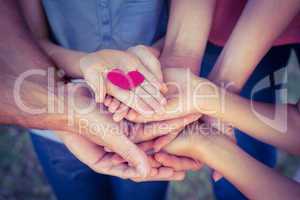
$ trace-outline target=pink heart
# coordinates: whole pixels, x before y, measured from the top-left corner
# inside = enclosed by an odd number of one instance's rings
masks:
[[[118,69],[112,69],[107,75],[108,80],[115,85],[125,90],[128,90],[133,89],[142,84],[145,79],[143,75],[138,71],[137,70],[128,72],[126,75],[122,70]]]

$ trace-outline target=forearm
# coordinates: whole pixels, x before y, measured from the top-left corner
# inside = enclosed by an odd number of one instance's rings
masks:
[[[258,199],[256,200],[271,199],[278,200],[286,198],[287,199],[298,199],[300,192],[300,186],[295,182],[279,174],[251,157],[234,144],[227,141],[221,141],[214,146],[212,157],[205,159],[207,160],[207,164],[222,174],[242,192],[246,196],[250,199]]]
[[[16,98],[20,97],[23,103],[29,106],[34,106],[34,108],[47,108],[48,102],[48,77],[54,70],[53,64],[43,53],[39,48],[32,37],[29,30],[25,25],[26,24],[21,16],[17,1],[13,0],[9,1],[1,0],[0,15],[0,22],[1,26],[0,35],[0,48],[1,82],[0,96],[2,97],[0,101],[0,123],[5,124],[12,124],[30,127],[42,127],[42,125],[46,126],[63,120],[62,118],[51,115],[36,115],[23,111],[17,103]],[[51,77],[55,81],[56,79],[54,73]],[[19,81],[20,91],[17,91],[18,87],[18,77]],[[21,81],[22,77],[24,77],[25,81]],[[45,123],[46,119],[48,123]]]
[[[248,2],[240,18],[215,65],[213,70],[210,74],[209,79],[216,83],[225,82],[230,82],[234,84],[230,89],[232,91],[239,92],[257,65],[270,48],[274,42],[286,28],[299,11],[300,7],[300,0],[290,0],[286,1],[276,0],[271,1],[267,0],[256,0],[254,1],[248,1]]]
[[[300,146],[299,133],[300,126],[298,122],[300,119],[300,113],[298,109],[295,105],[279,104],[271,104],[258,102],[240,97],[241,96],[228,92],[220,94],[220,100],[214,108],[211,108],[211,112],[208,114],[230,124],[235,127],[262,141],[280,148],[295,154],[300,154]]]
[[[164,65],[172,67],[190,67],[192,71],[198,74],[200,70],[201,61],[207,42],[213,17],[213,14],[215,6],[215,0],[211,1],[201,0],[189,0],[185,1],[177,0],[172,0],[167,34],[165,39],[164,48],[162,54],[161,59]]]
[[[69,49],[64,48],[57,45],[48,39],[45,40],[40,40],[39,43],[50,58],[52,59],[56,66],[57,66],[65,72],[68,77],[75,78],[83,78],[83,75],[80,69],[80,59],[87,55],[86,53]]]
[[[29,70],[36,69],[43,69],[47,70],[50,66],[53,68],[53,64],[45,54],[41,50],[36,44],[34,39],[30,33],[28,27],[27,27],[22,15],[20,13],[19,5],[16,0],[8,1],[4,0],[0,0],[1,5],[0,10],[0,22],[1,26],[0,35],[0,52],[1,68],[2,74],[9,74],[18,76],[24,72]],[[46,82],[45,78],[40,78],[39,81]]]
[[[165,150],[170,153],[181,156],[187,156],[205,163],[220,173],[232,183],[246,196],[250,199],[255,199],[259,200],[268,199],[297,199],[300,194],[300,186],[295,182],[277,173],[273,170],[258,162],[240,149],[240,148],[227,139],[217,135],[216,137],[206,136],[199,136],[202,137],[211,137],[208,139],[197,139],[197,137],[193,137],[193,142],[188,142],[189,146],[188,151],[184,151],[176,146],[172,147],[172,142]]]
[[[238,129],[245,132],[251,136],[256,138],[261,141],[273,145],[291,153],[300,154],[300,147],[299,132],[300,126],[298,122],[300,119],[300,114],[299,109],[296,105],[282,104],[274,104],[264,103],[253,100],[246,99],[238,95],[218,87],[212,83],[207,82],[206,86],[210,84],[211,91],[209,93],[205,92],[204,86],[195,92],[199,92],[193,96],[197,103],[197,111],[201,113],[218,119],[229,124]],[[206,97],[207,93],[209,95],[207,99]],[[199,85],[202,84],[200,80]]]
[[[81,78],[82,74],[80,70],[80,58],[86,55],[84,52],[76,51],[64,48],[57,45],[50,40],[50,36],[49,32],[48,23],[44,11],[41,0],[32,0],[29,2],[26,0],[20,0],[20,4],[25,18],[30,29],[36,40],[45,52],[57,66],[61,69],[63,69],[67,76],[74,78]]]

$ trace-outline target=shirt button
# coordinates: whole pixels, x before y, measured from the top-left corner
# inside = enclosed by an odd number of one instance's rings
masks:
[[[104,20],[103,23],[103,25],[108,25],[109,24],[109,20]]]
[[[100,3],[100,6],[106,8],[107,6],[107,1],[102,0]]]
[[[102,22],[104,25],[108,25],[110,23],[110,19],[108,17],[104,17],[102,21]]]
[[[108,35],[104,35],[103,38],[104,41],[107,41],[111,40],[111,37]]]

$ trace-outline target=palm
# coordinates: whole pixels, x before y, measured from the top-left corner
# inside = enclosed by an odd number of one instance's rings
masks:
[[[139,123],[143,122],[158,121],[173,119],[185,116],[187,115],[199,113],[199,109],[198,106],[199,104],[196,94],[197,96],[195,88],[207,90],[207,87],[198,87],[203,83],[210,83],[203,79],[198,78],[187,69],[179,68],[168,68],[163,71],[165,81],[168,86],[168,91],[165,95],[168,101],[167,105],[165,107],[165,112],[162,114],[156,114],[149,117],[145,116],[139,115],[134,116],[134,118],[130,118],[128,119]]]

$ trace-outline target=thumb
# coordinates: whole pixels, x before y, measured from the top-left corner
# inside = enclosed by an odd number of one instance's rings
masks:
[[[89,69],[84,72],[84,77],[87,83],[91,88],[94,92],[96,101],[98,103],[103,103],[106,95],[106,91],[105,82],[102,72],[96,70],[90,69]]]
[[[129,165],[134,167],[141,176],[144,177],[148,176],[150,172],[150,164],[147,157],[146,153],[140,149],[132,142],[122,133],[120,131],[122,131],[118,128],[112,128],[114,132],[115,133],[107,134],[111,131],[107,130],[106,129],[106,133],[101,139],[94,134],[89,134],[88,138],[94,142],[99,144],[101,140],[105,147],[109,149],[113,152],[116,153],[129,163]],[[119,131],[115,132],[118,129]]]
[[[129,52],[137,56],[142,64],[147,68],[160,83],[160,88],[163,93],[167,92],[168,88],[167,87],[165,83],[164,85],[162,70],[161,65],[158,59],[150,49],[142,45],[140,45],[138,46],[132,47],[128,49],[128,53]],[[151,82],[151,79],[155,79],[150,75],[148,75]]]

